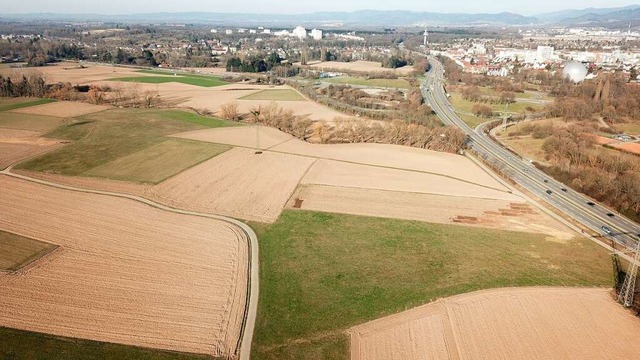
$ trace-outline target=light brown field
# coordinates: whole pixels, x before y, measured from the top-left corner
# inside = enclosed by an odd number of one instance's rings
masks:
[[[617,149],[627,152],[640,155],[640,143],[618,143],[616,144],[611,144],[611,146]]]
[[[353,71],[360,72],[395,72],[402,75],[406,75],[412,72],[413,70],[412,66],[407,66],[395,69],[383,68],[379,62],[364,61],[342,62],[335,61],[329,62],[323,62],[315,61],[308,63],[308,66],[312,68],[323,70]]]
[[[58,250],[14,275],[0,275],[0,326],[4,326],[71,337],[180,351],[226,356],[234,353],[241,329],[247,285],[247,238],[237,227],[220,221],[159,210],[134,201],[106,196],[62,190],[0,175],[0,229],[25,236],[45,240],[60,246]]]
[[[403,170],[409,170],[442,175],[501,190],[507,190],[505,187],[467,158],[457,155],[415,148],[397,145],[377,144],[333,144],[329,145],[308,143],[285,134],[277,135],[278,130],[273,130],[264,135],[269,140],[261,148],[268,148],[272,151],[306,156],[310,157],[356,163]],[[249,127],[232,127],[201,130],[173,135],[189,139],[256,148],[256,129]]]
[[[292,136],[273,128],[264,126],[246,126],[244,127],[231,127],[212,129],[199,130],[181,133],[174,135],[174,137],[193,140],[251,148],[256,149],[268,149],[274,146],[294,138]]]
[[[349,187],[353,188],[372,189],[418,193],[424,193],[474,198],[495,199],[509,201],[522,201],[521,198],[505,191],[480,186],[475,183],[423,172],[411,171],[339,161],[321,159],[314,164],[302,180],[300,184],[311,184]]]
[[[298,188],[287,204],[288,208],[390,218],[448,224],[455,224],[478,227],[546,234],[556,241],[566,241],[574,236],[565,226],[534,209],[520,199],[513,201],[497,199],[484,199],[468,197],[359,188],[319,185],[303,185]]]
[[[78,63],[72,62],[63,62],[43,67],[35,68],[0,68],[0,74],[4,76],[15,77],[19,77],[23,74],[38,73],[43,75],[48,83],[68,82],[74,85],[90,83],[116,77],[137,76],[141,75],[134,69],[130,68],[84,63],[85,68],[80,68]]]
[[[3,169],[17,162],[50,150],[60,145],[59,141],[40,137],[41,133],[33,131],[0,128],[0,169]]]
[[[63,63],[40,68],[36,71],[44,75],[48,82],[70,82],[74,84],[85,84],[108,85],[112,88],[118,88],[125,93],[133,91],[138,93],[151,92],[157,92],[161,99],[175,106],[189,108],[204,109],[217,113],[222,105],[234,101],[238,101],[240,113],[248,113],[253,107],[269,105],[273,101],[265,100],[239,100],[244,97],[266,89],[294,90],[288,86],[272,86],[244,84],[231,84],[209,88],[177,83],[149,84],[126,82],[121,82],[112,79],[121,77],[158,76],[163,75],[147,74],[138,72],[132,68],[116,67],[85,63],[86,68],[79,68],[78,64],[70,62]],[[350,117],[325,106],[309,100],[303,101],[274,101],[281,107],[292,110],[296,115],[307,115],[313,120],[323,120],[330,121],[337,117],[346,118]],[[19,76],[35,71],[31,69],[18,69],[0,68],[0,74],[6,76]],[[204,73],[212,73],[220,75],[220,70],[212,69],[199,69]]]
[[[640,332],[640,320],[615,302],[607,289],[545,288],[524,288],[520,289],[501,289],[482,291],[451,297],[404,312],[351,328],[351,360],[368,360],[469,359],[616,359],[635,358],[640,350],[640,346],[635,340]]]
[[[69,119],[57,117],[30,114],[18,113],[8,111],[0,113],[0,130],[3,131],[2,128],[37,131],[40,132],[47,132],[70,121]]]
[[[88,103],[74,102],[61,101],[47,104],[34,106],[13,110],[10,112],[25,114],[30,114],[59,117],[62,118],[79,116],[98,112],[106,110],[110,108],[109,106],[86,104]]]
[[[313,159],[292,155],[267,152],[257,155],[250,149],[234,148],[228,151],[177,175],[159,184],[151,189],[150,196],[166,204],[181,208],[226,215],[244,219],[265,222],[275,222],[305,172],[312,163]]]

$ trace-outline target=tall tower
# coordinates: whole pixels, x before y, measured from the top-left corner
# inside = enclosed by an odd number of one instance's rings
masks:
[[[424,35],[424,41],[423,43],[424,47],[427,47],[428,41],[427,43],[427,39],[428,33],[426,29],[425,28]]]
[[[633,305],[635,292],[636,277],[638,269],[638,262],[640,259],[640,240],[636,245],[635,250],[635,254],[626,274],[624,281],[619,293],[618,297],[618,301],[626,307],[629,307]]]

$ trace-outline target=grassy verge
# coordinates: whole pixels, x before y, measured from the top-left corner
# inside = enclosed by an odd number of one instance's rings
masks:
[[[48,103],[54,102],[57,100],[49,99],[37,99],[35,100],[31,98],[22,98],[11,101],[4,101],[0,102],[0,111],[6,111],[18,109],[28,107],[39,105],[47,104]]]
[[[17,168],[34,171],[59,173],[67,175],[79,175],[119,158],[124,157],[165,141],[167,135],[210,127],[233,126],[233,122],[209,118],[190,113],[179,111],[171,111],[136,109],[116,109],[75,118],[74,122],[58,128],[47,134],[47,137],[75,141],[64,147],[21,164]],[[184,169],[192,163],[182,163]]]
[[[38,333],[0,327],[0,359],[13,360],[68,360],[72,359],[93,360],[111,359],[126,360],[196,360],[213,359],[211,356],[177,353],[173,352],[151,349],[79,339],[74,339]]]
[[[290,89],[276,89],[272,90],[264,90],[239,98],[242,100],[257,100],[280,101],[303,101],[306,99],[295,91]]]
[[[175,73],[160,71],[146,70],[142,70],[138,72],[153,75],[163,75],[161,76],[134,76],[110,79],[113,81],[132,82],[158,84],[174,82],[203,87],[212,87],[226,85],[227,83],[219,78],[211,76],[195,75],[183,73]]]
[[[27,264],[43,256],[57,247],[56,245],[36,240],[0,230],[0,270],[9,271],[14,271]]]
[[[440,298],[481,289],[511,286],[549,285],[554,286],[611,286],[611,262],[607,253],[588,240],[576,239],[563,244],[546,240],[544,235],[376,218],[303,211],[285,211],[277,222],[271,225],[254,224],[260,243],[261,290],[253,356],[260,359],[348,359],[346,330],[354,325],[420,305]]]
[[[630,123],[617,124],[614,126],[623,132],[627,134],[636,135],[640,135],[640,123],[638,122],[628,122]]]
[[[403,79],[368,79],[361,77],[339,77],[323,80],[332,83],[350,85],[355,85],[375,87],[405,88],[404,89],[410,88],[409,82]]]
[[[493,120],[491,119],[478,117],[473,115],[463,114],[457,113],[458,116],[468,125],[472,128],[475,129],[475,127],[485,122]]]

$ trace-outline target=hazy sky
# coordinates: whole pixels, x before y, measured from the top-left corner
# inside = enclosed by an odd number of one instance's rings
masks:
[[[633,4],[633,1],[625,0],[482,0],[441,0],[437,1],[421,0],[259,0],[103,0],[92,1],[82,0],[22,0],[16,1],[2,0],[2,13],[52,12],[57,13],[127,14],[138,13],[198,11],[217,12],[227,12],[294,13],[301,13],[319,11],[351,11],[363,9],[431,11],[438,12],[466,12],[464,13],[509,11],[527,15],[531,15],[570,8],[603,7],[613,7]]]

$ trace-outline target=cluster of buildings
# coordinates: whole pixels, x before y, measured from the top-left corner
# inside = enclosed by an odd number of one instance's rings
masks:
[[[263,34],[276,36],[281,37],[291,37],[303,40],[310,38],[317,41],[322,40],[323,36],[323,31],[319,29],[312,29],[311,31],[307,31],[303,26],[298,26],[290,31],[285,29],[276,31],[273,31],[270,29],[262,27],[258,27],[257,29],[248,29],[240,28],[235,30],[235,33],[240,34]],[[227,29],[223,31],[226,35],[230,35],[234,34],[234,29]],[[211,33],[217,34],[219,29],[211,29]]]
[[[561,66],[568,61],[577,61],[585,64],[594,69],[602,69],[606,71],[618,70],[630,73],[632,68],[640,65],[640,50],[623,50],[622,44],[630,38],[640,38],[640,34],[629,32],[575,29],[565,29],[560,33],[551,35],[533,30],[527,30],[523,35],[522,41],[478,40],[460,42],[440,47],[439,51],[430,50],[432,53],[444,55],[454,60],[465,72],[484,75],[505,77],[511,75],[516,68],[526,68],[546,70],[552,70]],[[584,41],[584,36],[598,37],[603,41],[595,42],[596,46],[576,46],[571,42],[557,40],[576,37]],[[614,36],[619,42],[612,42],[608,40]],[[557,41],[548,41],[550,37]]]

